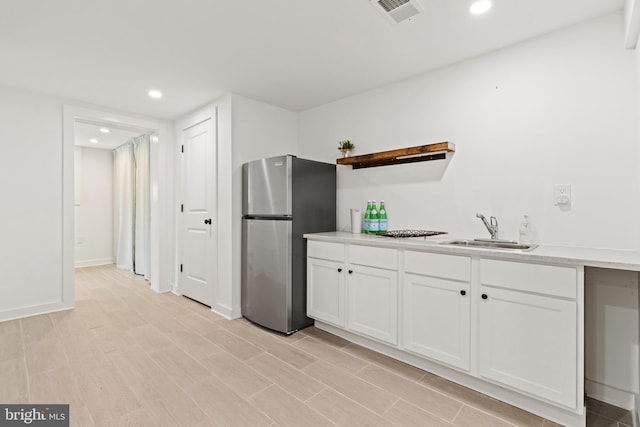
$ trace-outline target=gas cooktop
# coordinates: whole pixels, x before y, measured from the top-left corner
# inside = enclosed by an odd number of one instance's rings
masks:
[[[436,235],[447,234],[447,232],[438,231],[422,230],[418,230],[407,229],[403,230],[390,230],[378,235],[380,236],[398,238],[423,237],[434,236]]]

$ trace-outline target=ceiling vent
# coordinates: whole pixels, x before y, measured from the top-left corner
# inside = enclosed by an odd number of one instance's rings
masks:
[[[371,0],[371,4],[381,13],[390,20],[395,23],[399,23],[403,21],[408,20],[422,12],[423,9],[418,0]]]

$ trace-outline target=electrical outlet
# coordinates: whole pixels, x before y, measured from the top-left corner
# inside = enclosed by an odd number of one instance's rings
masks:
[[[554,205],[567,205],[571,204],[571,184],[558,184],[554,186]]]

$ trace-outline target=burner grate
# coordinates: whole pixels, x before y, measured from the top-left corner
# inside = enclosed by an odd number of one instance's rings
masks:
[[[425,237],[439,235],[443,234],[447,234],[447,232],[438,231],[420,230],[416,230],[406,229],[404,230],[390,230],[384,233],[379,234],[380,236],[397,238],[420,237]]]

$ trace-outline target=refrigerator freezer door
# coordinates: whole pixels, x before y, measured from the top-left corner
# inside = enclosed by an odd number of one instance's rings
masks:
[[[258,324],[271,329],[285,333],[291,332],[291,244],[292,224],[291,220],[275,220],[243,219],[242,256],[241,308],[243,316]]]
[[[254,161],[243,165],[243,215],[258,216],[288,216],[292,214],[291,186],[292,168],[292,156],[280,156]]]

